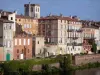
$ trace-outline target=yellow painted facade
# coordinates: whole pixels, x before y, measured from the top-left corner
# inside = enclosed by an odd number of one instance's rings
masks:
[[[22,30],[26,32],[27,33],[35,35],[39,34],[38,33],[38,20],[30,17],[18,15],[16,17],[16,22],[18,25],[22,25]]]

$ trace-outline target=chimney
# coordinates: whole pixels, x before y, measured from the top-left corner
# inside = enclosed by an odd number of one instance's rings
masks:
[[[50,16],[52,16],[51,12],[49,15]]]
[[[17,14],[17,11],[15,9],[14,13]]]
[[[68,16],[72,19],[73,16],[72,15]]]
[[[63,17],[63,14],[60,13],[60,17]]]
[[[73,19],[77,19],[77,16],[72,16]]]

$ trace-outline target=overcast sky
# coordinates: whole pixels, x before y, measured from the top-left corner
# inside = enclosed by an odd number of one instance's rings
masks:
[[[18,14],[22,14],[20,13],[24,14],[24,4],[27,3],[31,2],[32,3],[40,4],[41,8],[41,16],[45,16],[49,14],[50,13],[54,14],[58,14],[58,16],[61,12],[64,16],[76,15],[82,19],[91,20],[95,20],[100,21],[100,0],[0,0],[0,9],[2,9],[12,11],[17,10]]]

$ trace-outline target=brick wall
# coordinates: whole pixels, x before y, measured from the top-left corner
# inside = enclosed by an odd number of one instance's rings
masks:
[[[13,50],[14,54],[13,52],[14,56],[14,60],[16,60],[20,59],[20,54],[23,54],[24,59],[31,59],[32,57],[32,38],[30,37],[18,37],[14,38],[14,44],[15,44],[15,39],[17,39],[17,44],[18,45],[14,45],[14,51]],[[23,44],[24,40],[25,38],[26,40],[26,45]],[[19,45],[19,39],[21,39],[21,45]],[[30,39],[30,45],[28,45],[28,39]]]
[[[0,61],[3,61],[4,60],[3,55],[3,47],[0,47]]]

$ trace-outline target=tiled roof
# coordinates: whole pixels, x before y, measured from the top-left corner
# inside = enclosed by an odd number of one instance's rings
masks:
[[[25,37],[23,38],[32,37],[32,35],[31,34],[27,34],[27,33],[23,31],[24,32],[18,33],[16,33],[14,37],[15,38],[19,38],[17,37],[22,38]]]
[[[14,13],[12,12],[0,10],[1,15],[4,16],[9,16],[7,15]]]
[[[58,20],[58,19],[62,20],[75,21],[80,21],[78,19],[69,17],[57,16],[48,16],[46,17],[42,17],[38,20]]]
[[[38,4],[30,4],[32,6],[41,6]],[[29,4],[24,4],[24,6],[28,6]]]
[[[81,20],[82,24],[82,27],[89,28],[94,28],[98,29],[100,26],[100,24],[98,22],[94,21],[85,20]]]
[[[0,18],[0,22],[9,23],[14,23],[14,22],[4,19]]]
[[[32,17],[21,15],[16,15],[16,18],[20,18],[29,19],[34,19],[36,18]]]

